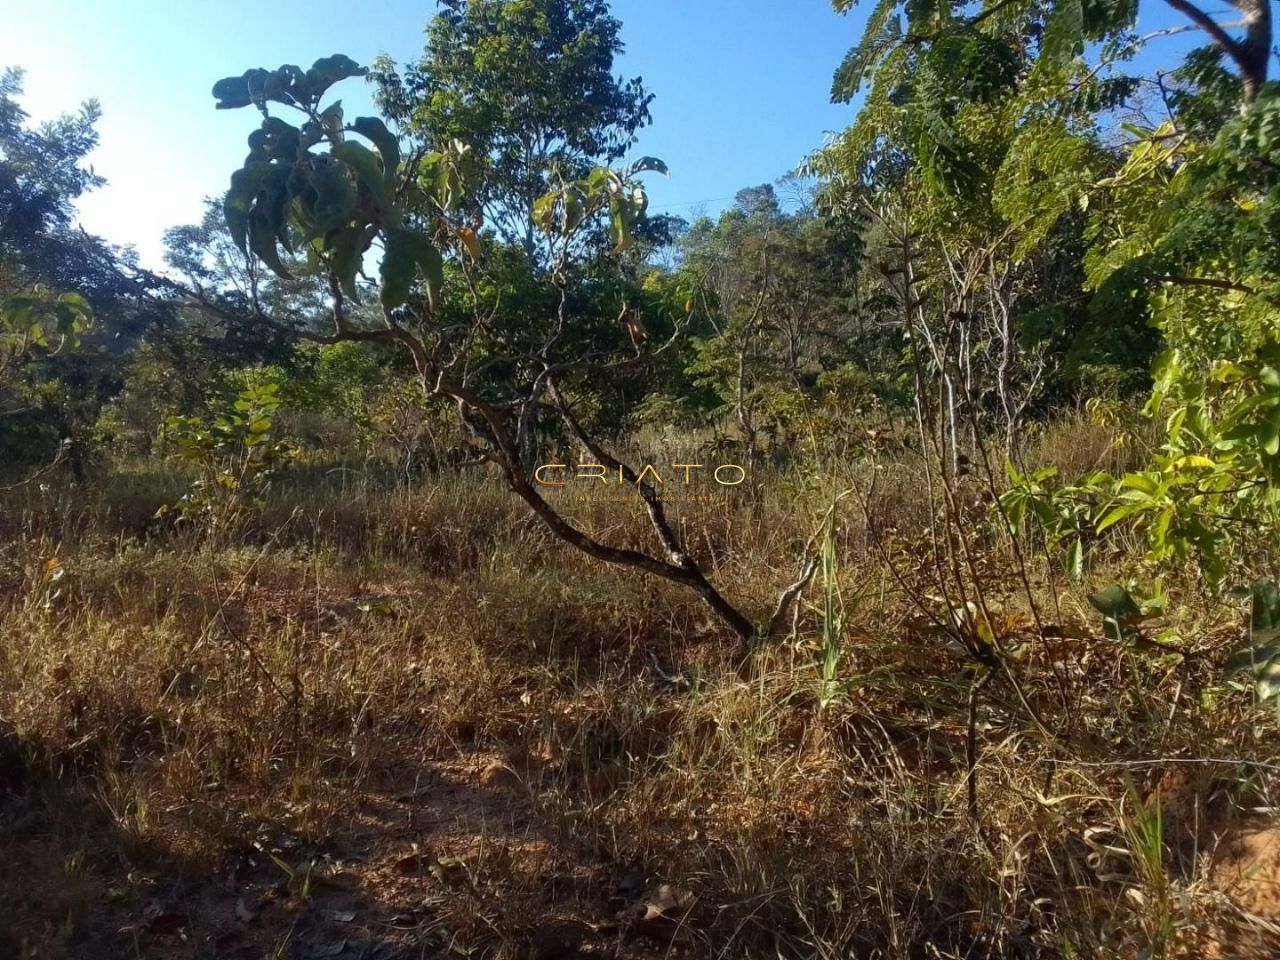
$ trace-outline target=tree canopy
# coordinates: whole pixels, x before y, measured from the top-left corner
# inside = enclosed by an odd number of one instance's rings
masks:
[[[383,113],[419,144],[443,144],[455,139],[465,142],[490,165],[481,191],[470,199],[502,240],[520,245],[531,262],[547,263],[534,206],[555,182],[579,180],[593,165],[609,165],[623,158],[648,120],[652,98],[639,78],[624,81],[613,73],[614,59],[624,51],[619,24],[604,0],[533,0],[516,4],[446,0],[427,26],[425,51],[419,60],[402,68],[383,58],[373,72]]]

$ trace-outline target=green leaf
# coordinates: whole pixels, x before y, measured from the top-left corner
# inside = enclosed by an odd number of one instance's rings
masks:
[[[1276,407],[1259,427],[1258,435],[1262,449],[1269,457],[1274,457],[1280,454],[1280,407]]]
[[[434,308],[438,306],[444,280],[443,257],[427,235],[417,231],[401,228],[393,228],[388,231],[382,270],[382,304],[390,310],[403,305],[407,300],[418,269],[422,272],[429,304]]]
[[[259,86],[265,78],[267,71],[260,69],[252,69],[237,77],[224,78],[216,82],[212,89],[212,96],[217,99],[216,109],[234,109],[247,106],[254,102],[250,92],[250,80]]]
[[[249,163],[232,174],[230,187],[224,200],[223,208],[225,221],[234,243],[244,253],[248,253],[246,243],[250,210],[264,177],[271,169],[271,164],[264,162]]]
[[[1158,513],[1150,532],[1150,541],[1159,550],[1163,550],[1167,544],[1169,531],[1175,516],[1175,510],[1167,509]]]
[[[1131,643],[1136,635],[1134,625],[1144,618],[1140,609],[1128,591],[1118,584],[1088,596],[1090,604],[1103,615],[1108,635],[1120,643]]]
[[[563,228],[566,233],[572,233],[581,225],[586,215],[586,199],[582,190],[575,185],[565,189],[563,200]]]
[[[869,15],[861,43],[850,50],[836,71],[831,90],[832,102],[849,103],[858,92],[867,78],[883,60],[886,54],[896,46],[902,38],[901,17],[891,15],[898,4],[898,0],[881,0]]]
[[[1128,590],[1119,585],[1114,585],[1101,591],[1089,595],[1088,602],[1103,616],[1118,623],[1135,622],[1142,619],[1142,611]]]
[[[554,216],[559,194],[554,192],[540,197],[534,204],[532,213],[534,221],[545,230],[550,231],[554,224]]]
[[[627,221],[622,212],[618,212],[613,215],[611,223],[611,238],[614,244],[614,252],[619,253],[623,252],[633,245],[634,241],[631,235]]]
[[[404,231],[413,250],[414,256],[423,274],[429,303],[433,310],[439,307],[444,280],[444,264],[442,254],[426,235],[413,231]]]
[[[60,303],[70,306],[89,316],[92,312],[88,302],[81,294],[74,292],[67,292],[60,295],[58,299]]]
[[[350,77],[363,76],[368,73],[367,68],[362,67],[346,55],[336,54],[335,55],[318,59],[306,73],[306,84],[312,101],[318,100],[328,88],[334,84]]]
[[[1023,490],[1012,490],[1002,495],[999,502],[1009,522],[1016,527],[1020,525],[1025,519],[1028,501],[1028,495]]]
[[[406,235],[406,231],[392,230],[386,237],[384,254],[381,266],[381,303],[384,309],[393,310],[403,306],[410,294],[417,267],[417,258],[412,244]]]
[[[1080,539],[1075,537],[1067,548],[1065,563],[1068,577],[1074,582],[1079,583],[1083,577],[1083,547]]]
[[[1154,496],[1159,492],[1159,483],[1145,474],[1139,473],[1130,473],[1123,478],[1120,485],[1123,488],[1135,490]]]
[[[249,215],[249,249],[266,263],[277,275],[287,279],[291,276],[277,253],[277,242],[289,249],[288,228],[286,213],[290,200],[289,183],[293,168],[283,165],[273,165],[263,178],[258,197]]]
[[[430,192],[437,205],[443,210],[449,210],[462,200],[464,188],[462,172],[459,168],[466,154],[460,154],[455,150],[451,149],[445,152],[433,151],[423,158],[419,166],[418,175],[420,184]]]
[[[349,222],[356,213],[357,193],[346,164],[331,161],[328,157],[319,157],[313,167],[308,184],[314,191],[314,202],[312,208],[316,223],[309,236],[321,236]]]
[[[340,286],[344,293],[354,301],[359,302],[358,289],[356,281],[363,257],[365,228],[358,226],[348,226],[333,235],[329,244],[330,264],[338,278]]]
[[[302,148],[308,150],[325,139],[325,131],[322,125],[313,121],[308,121],[303,124],[300,133]]]
[[[1096,528],[1097,533],[1103,532],[1120,521],[1140,512],[1155,509],[1156,505],[1153,501],[1146,501],[1139,503],[1126,504],[1112,510],[1101,519]]]
[[[301,147],[301,131],[278,117],[268,117],[263,120],[261,127],[251,133],[248,139],[251,151],[250,158],[254,160],[269,159],[282,161],[291,164],[297,162]]]
[[[666,176],[670,176],[669,169],[665,162],[657,158],[646,156],[636,161],[631,165],[629,173],[632,175],[647,172],[656,172]]]
[[[383,168],[380,158],[366,147],[353,141],[346,141],[333,147],[332,155],[353,169],[360,182],[384,210],[388,209],[387,195]]]
[[[385,178],[394,178],[400,163],[400,151],[397,138],[388,130],[382,120],[372,117],[358,117],[351,126],[354,131],[372,142],[377,148],[382,158]]]

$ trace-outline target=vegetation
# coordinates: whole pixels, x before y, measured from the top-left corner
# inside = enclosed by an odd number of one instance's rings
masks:
[[[668,173],[661,159],[633,155],[654,98],[613,72],[623,28],[603,0],[442,0],[417,63],[360,65],[345,55],[235,74],[212,85],[216,108],[243,111],[249,152],[200,223],[172,228],[164,276],[73,227],[75,199],[102,184],[84,164],[96,141],[96,106],[37,129],[21,110],[21,73],[0,81],[0,852],[26,868],[1,875],[0,953],[24,958],[409,956],[1092,957],[1272,957],[1280,947],[1276,805],[1280,688],[1280,93],[1270,80],[1270,5],[1236,0],[1237,24],[1183,0],[1166,0],[1210,44],[1146,74],[1169,31],[1139,36],[1134,2],[876,3],[833,83],[836,100],[860,99],[854,124],[776,184],[749,186],[716,218],[650,217],[644,179]],[[339,91],[370,81],[381,116],[347,117]]]

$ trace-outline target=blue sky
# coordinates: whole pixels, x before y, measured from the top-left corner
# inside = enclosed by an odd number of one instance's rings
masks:
[[[421,51],[423,25],[436,8],[432,0],[366,0],[358,5],[334,0],[197,3],[168,0],[20,0],[6,13],[0,39],[0,65],[22,66],[27,72],[25,107],[36,119],[48,118],[94,96],[102,103],[101,145],[90,160],[109,184],[80,202],[85,227],[115,242],[134,244],[147,265],[160,266],[164,229],[200,218],[203,197],[220,194],[245,151],[244,139],[256,121],[251,111],[215,111],[209,90],[214,80],[252,67],[302,63],[340,51],[366,64],[383,51],[404,62]],[[627,52],[617,69],[628,77],[640,74],[655,97],[653,126],[643,131],[636,153],[659,156],[671,167],[671,179],[649,177],[652,208],[686,216],[719,211],[741,187],[775,180],[852,119],[854,108],[827,101],[832,73],[849,47],[857,42],[865,9],[840,18],[827,0],[614,0],[614,13],[622,20]],[[368,90],[361,80],[350,80],[335,89],[350,117],[372,111]],[[1142,29],[1155,29],[1172,22],[1166,16]]]

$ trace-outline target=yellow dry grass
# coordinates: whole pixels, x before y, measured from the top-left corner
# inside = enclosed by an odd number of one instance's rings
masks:
[[[1120,649],[1098,636],[1080,590],[1033,568],[1035,597],[1054,620],[1054,641],[1026,637],[1027,608],[998,535],[975,529],[989,594],[1002,605],[1018,687],[996,679],[979,700],[976,821],[966,805],[966,738],[972,666],[918,620],[929,571],[918,551],[929,512],[905,459],[870,508],[879,528],[894,527],[896,578],[862,514],[850,507],[838,535],[844,616],[838,698],[819,709],[815,609],[805,605],[796,639],[759,652],[744,671],[729,639],[691,595],[585,559],[551,540],[497,485],[477,474],[440,475],[405,489],[362,469],[315,468],[286,480],[255,528],[226,539],[156,529],[149,516],[182,488],[182,476],[128,467],[89,490],[21,491],[5,503],[0,535],[0,855],[9,866],[0,875],[0,955],[24,958],[467,956],[1051,957],[1262,956],[1272,945],[1264,918],[1229,907],[1250,901],[1239,871],[1216,883],[1215,841],[1273,805],[1276,720],[1220,676],[1240,620],[1230,606],[1199,601],[1189,585],[1167,584],[1184,601],[1170,615],[1192,657]],[[829,486],[781,473],[734,497],[681,509],[686,532],[729,595],[757,616],[789,579]],[[647,544],[643,517],[612,504],[587,504],[577,519],[621,544]]]

